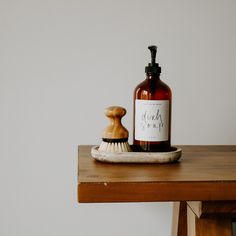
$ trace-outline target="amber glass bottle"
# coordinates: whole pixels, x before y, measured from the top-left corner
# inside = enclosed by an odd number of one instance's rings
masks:
[[[158,63],[155,62],[157,46],[150,46],[148,47],[151,52],[151,56],[152,60],[145,69],[146,75],[146,79],[135,88],[134,95],[134,131],[133,135],[134,143],[133,141],[135,151],[153,152],[161,152],[170,151],[171,143],[171,100],[172,96],[170,88],[163,82],[160,79],[161,68]]]

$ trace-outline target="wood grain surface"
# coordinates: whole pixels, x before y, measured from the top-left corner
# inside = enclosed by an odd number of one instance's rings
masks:
[[[225,200],[236,200],[236,146],[180,146],[184,152],[180,162],[169,164],[115,164],[103,163],[93,160],[90,154],[91,146],[79,146],[78,187],[78,202],[119,202],[174,201],[199,201],[204,200],[208,201]]]

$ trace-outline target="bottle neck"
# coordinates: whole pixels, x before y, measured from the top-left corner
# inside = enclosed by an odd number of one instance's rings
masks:
[[[146,74],[146,79],[153,80],[159,80],[160,78],[160,73],[156,74]]]

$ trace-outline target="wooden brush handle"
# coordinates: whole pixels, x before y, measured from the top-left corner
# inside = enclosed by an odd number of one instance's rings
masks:
[[[122,125],[121,121],[122,117],[126,114],[126,109],[122,107],[116,106],[112,106],[105,109],[105,115],[109,118],[110,122],[110,123],[105,129],[102,137],[105,139],[128,139],[128,130]]]

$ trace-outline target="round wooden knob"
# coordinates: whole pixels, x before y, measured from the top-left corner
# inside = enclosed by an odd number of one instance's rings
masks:
[[[126,113],[126,109],[122,107],[118,106],[112,106],[105,109],[105,115],[109,118],[121,117],[119,118],[121,119]]]
[[[109,118],[110,122],[110,123],[106,128],[103,133],[103,138],[106,139],[128,139],[128,130],[122,125],[121,121],[122,117],[126,114],[126,109],[122,107],[118,106],[112,106],[105,109],[105,115]]]

